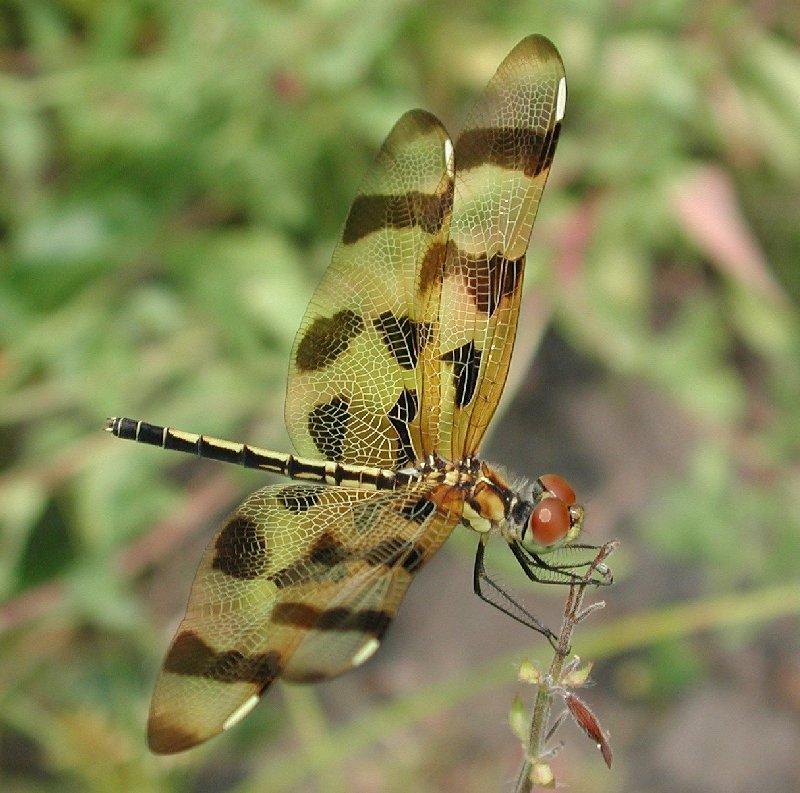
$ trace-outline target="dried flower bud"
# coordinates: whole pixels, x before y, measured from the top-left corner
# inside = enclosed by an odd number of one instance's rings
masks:
[[[575,695],[568,692],[564,696],[565,704],[578,725],[598,747],[607,766],[611,767],[613,757],[610,745],[606,734],[603,730],[597,718],[585,702]]]

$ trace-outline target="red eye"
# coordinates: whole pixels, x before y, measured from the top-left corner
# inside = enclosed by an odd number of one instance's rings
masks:
[[[559,498],[548,497],[541,500],[533,510],[529,520],[530,532],[537,543],[544,546],[552,544],[563,538],[567,533],[570,527],[570,516],[568,508]]]
[[[540,477],[540,481],[544,485],[545,489],[565,503],[568,507],[573,505],[576,500],[576,495],[574,491],[564,478],[556,474],[547,474]]]

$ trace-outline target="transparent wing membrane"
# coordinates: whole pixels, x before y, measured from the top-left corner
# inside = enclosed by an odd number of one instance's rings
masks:
[[[424,482],[410,488],[379,493],[347,488],[295,484],[267,487],[249,496],[227,521],[206,550],[192,586],[188,608],[168,651],[152,700],[148,728],[149,743],[154,752],[167,753],[184,750],[224,730],[253,705],[274,679],[281,677],[301,682],[333,677],[362,662],[375,650],[415,573],[443,543],[460,516],[460,494],[447,486]]]
[[[410,111],[393,128],[352,207],[330,266],[307,311],[292,351],[286,406],[287,428],[299,453],[350,463],[397,468],[435,452],[453,461],[475,455],[504,387],[516,332],[527,248],[560,131],[566,97],[563,63],[551,42],[538,35],[521,41],[504,60],[474,108],[453,148],[439,120],[424,111]]]
[[[516,333],[526,253],[539,203],[551,167],[567,96],[563,64],[555,47],[543,36],[530,36],[519,43],[502,63],[473,110],[455,144],[456,184],[440,311],[442,372],[440,441],[442,454],[455,460],[474,455],[498,403],[506,379]]]
[[[438,366],[434,367],[443,258],[452,204],[452,146],[441,123],[429,113],[417,109],[404,115],[391,131],[349,212],[339,244],[303,320],[291,355],[285,413],[288,431],[299,453],[342,462],[396,469],[422,458],[439,446],[434,412],[438,402]],[[425,384],[431,393],[422,394]]]

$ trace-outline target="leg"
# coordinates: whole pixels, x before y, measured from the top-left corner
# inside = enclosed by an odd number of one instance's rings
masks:
[[[561,565],[551,565],[538,555],[527,550],[520,544],[511,542],[509,546],[523,571],[530,580],[538,583],[556,585],[568,585],[582,583],[584,577],[573,571],[588,567],[592,562],[583,562],[572,565],[567,564]],[[610,584],[613,579],[609,576],[598,578],[591,578],[589,582],[598,586]],[[543,572],[555,574],[556,578],[548,578],[544,576]],[[580,546],[581,548],[592,549],[592,546]]]
[[[530,580],[540,584],[569,585],[581,581],[581,577],[569,571],[553,568],[547,565],[535,554],[531,554],[529,558],[526,552],[519,543],[510,542],[509,546],[523,571]],[[558,579],[549,579],[537,574],[535,570],[543,570],[554,573],[562,577]]]
[[[594,560],[575,564],[560,564],[552,565],[546,561],[537,554],[527,552],[539,568],[552,572],[567,575],[572,579],[580,578],[582,580],[583,576],[577,576],[574,571],[584,570],[594,564]],[[600,563],[594,567],[593,573],[597,573],[597,577],[590,577],[588,582],[597,586],[610,586],[613,582],[613,574],[610,568],[604,563]],[[600,551],[600,546],[582,545],[580,548],[589,550]]]
[[[588,567],[592,563],[592,559],[575,563],[566,562],[557,564],[551,564],[543,560],[540,555],[527,550],[523,547],[526,554],[539,560],[546,569],[553,570],[575,570]],[[574,543],[561,550],[578,551],[591,551],[596,553],[600,550],[600,546]]]
[[[483,537],[478,544],[475,559],[473,575],[473,592],[485,602],[509,616],[516,621],[544,635],[554,648],[558,639],[553,632],[543,624],[486,574],[484,562],[485,545]],[[485,582],[496,592],[512,607],[519,612],[514,614],[510,609],[485,595],[481,586],[481,582]]]

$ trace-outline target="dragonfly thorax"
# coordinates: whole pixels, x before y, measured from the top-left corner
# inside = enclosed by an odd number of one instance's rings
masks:
[[[571,543],[581,534],[585,512],[584,508],[576,502],[575,493],[569,484],[558,475],[548,474],[538,478],[534,483],[518,488],[511,488],[496,469],[482,462],[464,503],[464,517],[462,522],[470,528],[481,533],[496,532],[508,540],[526,541],[542,548]]]

